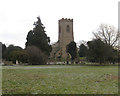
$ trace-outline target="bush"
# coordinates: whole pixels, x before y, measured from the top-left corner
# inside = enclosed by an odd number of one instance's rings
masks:
[[[34,46],[27,46],[27,51],[28,55],[29,63],[33,65],[39,65],[46,64],[47,60],[47,57],[38,47]]]
[[[27,63],[28,61],[28,55],[26,51],[27,50],[19,50],[17,51],[12,51],[9,56],[10,56],[10,59],[15,65],[16,61],[17,59],[20,64],[20,62],[24,63]]]

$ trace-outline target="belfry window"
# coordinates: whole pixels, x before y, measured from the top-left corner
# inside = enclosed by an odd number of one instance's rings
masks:
[[[66,30],[66,32],[70,32],[70,27],[71,26],[67,25]]]

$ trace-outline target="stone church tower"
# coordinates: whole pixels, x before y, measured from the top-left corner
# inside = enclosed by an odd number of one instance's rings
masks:
[[[67,44],[68,44],[72,41],[74,41],[73,32],[73,19],[66,19],[62,18],[61,21],[60,19],[58,23],[60,24],[58,24],[59,28],[59,34],[58,32],[59,36],[58,37],[60,49],[60,53],[62,57],[62,58],[66,58],[67,57],[66,48]]]
[[[56,58],[60,57],[66,59],[68,55],[68,53],[66,51],[66,46],[72,41],[74,41],[73,30],[73,19],[66,19],[68,18],[65,19],[63,18],[59,20],[58,23],[58,39],[57,43],[53,44],[52,47],[51,57]]]

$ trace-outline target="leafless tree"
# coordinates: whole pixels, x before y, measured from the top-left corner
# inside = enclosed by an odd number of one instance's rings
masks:
[[[93,35],[95,36],[95,39],[99,39],[103,41],[105,43],[111,46],[117,46],[118,42],[118,36],[119,38],[118,34],[118,30],[113,26],[108,24],[101,24],[98,29],[98,31],[97,29],[94,33],[93,31]]]
[[[41,64],[46,64],[47,58],[47,57],[38,47],[34,46],[27,46],[27,50],[29,61],[29,63],[34,64],[43,65]]]

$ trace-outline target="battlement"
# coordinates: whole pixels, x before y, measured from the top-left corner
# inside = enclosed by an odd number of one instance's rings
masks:
[[[73,19],[67,18],[69,19],[65,18],[63,18],[59,20],[59,22],[62,21],[69,21],[73,22]]]

